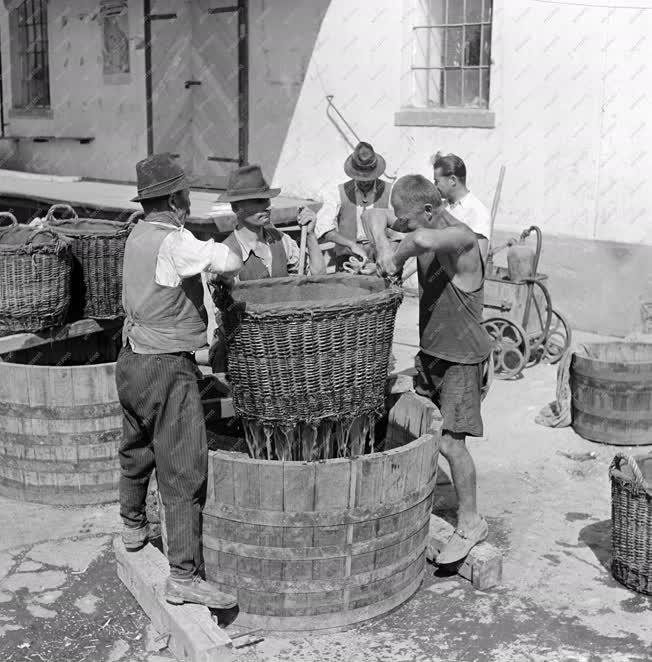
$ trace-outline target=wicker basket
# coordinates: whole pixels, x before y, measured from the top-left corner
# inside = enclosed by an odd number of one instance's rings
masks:
[[[10,217],[10,226],[0,228],[0,335],[23,332],[35,332],[64,325],[70,304],[70,289],[72,265],[71,243],[50,230],[18,225],[14,216],[1,213],[2,220]]]
[[[79,219],[72,208],[67,205],[55,205],[48,211],[45,221],[45,225],[71,240],[74,259],[72,281],[72,302],[69,317],[71,321],[83,318],[113,319],[124,316],[122,305],[122,281],[124,252],[126,240],[133,227],[133,222],[126,223],[101,219]],[[58,219],[54,218],[54,212],[61,209],[72,212],[73,218]]]
[[[402,299],[402,290],[374,276],[332,275],[267,279],[243,282],[225,299],[216,296],[216,303],[222,310],[228,350],[228,371],[233,390],[234,409],[240,417],[265,423],[278,423],[288,426],[334,417],[346,419],[382,410],[396,313]]]
[[[631,457],[619,452],[614,458],[610,468],[612,500],[612,545],[613,551],[612,572],[615,579],[632,590],[652,596],[652,454]]]

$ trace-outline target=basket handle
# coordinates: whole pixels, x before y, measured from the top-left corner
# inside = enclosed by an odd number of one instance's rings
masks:
[[[45,222],[56,224],[57,219],[53,216],[55,211],[66,211],[72,214],[72,217],[75,219],[79,218],[76,212],[69,204],[59,204],[59,203],[51,206],[48,211],[45,218]]]
[[[613,459],[611,467],[616,470],[620,470],[620,465],[624,459],[628,464],[633,473],[636,484],[643,489],[649,490],[650,489],[636,461],[633,457],[621,452],[618,452]]]
[[[48,234],[52,236],[55,240],[61,240],[61,236],[55,231],[44,227],[45,228],[40,228],[35,230],[28,238],[25,242],[25,244],[31,244],[36,236],[43,234]]]
[[[8,212],[0,212],[0,219],[6,219],[10,220],[10,226],[15,226],[19,223],[18,222],[16,218],[12,213]]]
[[[141,210],[136,210],[131,214],[127,220],[127,224],[132,223],[137,223],[137,219],[144,217],[144,212]]]

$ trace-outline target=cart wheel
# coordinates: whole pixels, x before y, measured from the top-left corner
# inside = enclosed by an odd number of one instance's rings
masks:
[[[494,376],[498,379],[508,379],[518,376],[529,362],[529,344],[522,326],[508,319],[498,317],[485,320],[483,324],[493,341],[494,346],[492,354],[494,370]]]
[[[543,360],[551,364],[557,363],[571,344],[572,338],[572,330],[566,318],[560,313],[553,309],[552,312],[552,319],[547,337],[543,346],[544,351]]]

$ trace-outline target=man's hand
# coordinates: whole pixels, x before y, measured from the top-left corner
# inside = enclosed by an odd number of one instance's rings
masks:
[[[384,249],[379,253],[376,259],[377,271],[381,276],[386,277],[395,276],[399,270],[394,259],[394,255],[393,251]]]
[[[368,255],[365,249],[360,245],[354,242],[353,242],[350,247],[351,252],[356,256],[360,258],[363,262],[363,264],[367,262],[368,259]]]
[[[317,217],[315,213],[311,209],[307,207],[302,207],[298,215],[297,221],[300,226],[307,226],[307,233],[310,234],[314,233],[316,224]]]
[[[208,283],[214,287],[222,286],[227,289],[232,289],[235,284],[235,275],[231,274],[226,274],[210,273],[208,277]]]

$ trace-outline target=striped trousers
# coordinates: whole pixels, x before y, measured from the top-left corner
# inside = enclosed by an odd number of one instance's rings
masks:
[[[201,373],[190,354],[135,354],[128,345],[121,349],[116,366],[116,381],[119,399],[123,410],[123,437],[119,452],[121,470],[120,485],[120,513],[126,527],[141,527],[147,522],[145,508],[148,482],[152,472],[156,467],[159,492],[164,506],[168,540],[168,557],[171,577],[186,578],[201,570],[203,563],[201,540],[202,528],[202,511],[205,503],[208,462],[206,430],[198,382]]]

